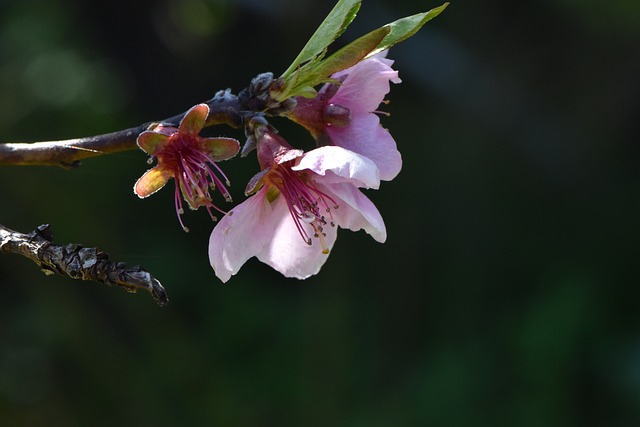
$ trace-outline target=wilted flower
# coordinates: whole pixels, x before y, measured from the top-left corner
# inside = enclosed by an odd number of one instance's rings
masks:
[[[374,161],[380,172],[381,180],[391,180],[398,174],[402,166],[401,156],[390,133],[380,125],[380,120],[377,114],[379,105],[384,102],[385,95],[391,90],[389,82],[400,83],[398,72],[390,68],[394,61],[384,58],[384,52],[366,59],[349,68],[330,76],[342,83],[326,83],[314,98],[297,97],[297,107],[289,114],[290,118],[307,128],[315,137],[319,145],[334,145],[349,149]]]
[[[205,124],[209,111],[208,104],[200,104],[191,108],[185,115],[178,127],[158,125],[153,131],[142,132],[136,142],[142,150],[151,155],[149,162],[156,158],[158,164],[146,172],[134,185],[134,192],[141,198],[147,197],[159,190],[172,178],[176,181],[175,196],[175,206],[179,221],[184,230],[189,231],[184,225],[180,216],[184,211],[180,191],[192,210],[204,206],[215,220],[211,207],[224,214],[220,208],[213,203],[210,191],[217,188],[227,201],[231,201],[231,197],[226,187],[230,185],[229,180],[215,162],[226,160],[235,156],[239,150],[239,142],[231,138],[204,138],[199,135]]]
[[[370,200],[357,188],[378,188],[379,176],[377,168],[371,160],[343,148],[327,146],[304,153],[300,150],[292,149],[283,138],[273,132],[266,132],[258,140],[258,156],[262,169],[248,184],[246,194],[254,194],[221,219],[212,232],[209,245],[210,262],[218,277],[224,282],[237,272],[246,261],[254,256],[288,277],[303,279],[315,274],[320,270],[333,246],[337,236],[336,226],[356,231],[363,229],[380,243],[386,241],[386,230],[381,215]]]

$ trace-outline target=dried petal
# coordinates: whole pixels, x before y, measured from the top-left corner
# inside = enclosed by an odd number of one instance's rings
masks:
[[[158,151],[160,151],[169,138],[170,137],[162,133],[151,131],[145,131],[140,134],[137,139],[137,145],[144,151],[150,155],[156,155]]]
[[[216,162],[227,160],[237,155],[240,149],[240,143],[236,139],[223,137],[217,137],[215,138],[202,138],[201,143],[203,147],[203,152],[212,160]]]
[[[198,104],[190,109],[185,115],[182,120],[179,126],[179,131],[184,134],[195,135],[199,134],[204,127],[207,117],[209,113],[209,108],[207,104]]]
[[[172,176],[170,171],[160,168],[157,166],[145,172],[137,181],[134,186],[134,192],[141,198],[145,198],[160,190],[168,181]]]

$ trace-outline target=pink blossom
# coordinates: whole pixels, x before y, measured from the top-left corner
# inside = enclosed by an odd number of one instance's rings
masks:
[[[330,83],[323,86],[316,97],[310,99],[297,97],[297,106],[290,114],[290,118],[307,128],[316,138],[319,145],[335,145],[348,149],[371,159],[379,169],[381,180],[392,180],[401,170],[402,160],[393,138],[388,131],[381,126],[377,110],[390,90],[389,82],[400,83],[397,72],[391,68],[393,61],[385,58],[383,54],[378,54],[364,60],[349,68],[334,74],[332,78],[341,81],[339,85]]]
[[[176,182],[174,201],[178,219],[184,230],[189,231],[182,222],[181,215],[184,211],[180,191],[192,210],[204,205],[214,220],[211,208],[224,213],[213,201],[209,191],[217,188],[227,201],[231,201],[231,197],[225,185],[230,186],[229,181],[222,171],[215,163],[235,156],[239,150],[239,142],[231,138],[204,138],[199,136],[210,110],[207,104],[200,104],[191,108],[182,119],[178,128],[160,125],[156,126],[153,131],[142,132],[136,141],[142,150],[151,155],[150,162],[156,157],[158,164],[142,175],[134,185],[134,192],[141,198],[147,197],[158,191],[173,177]]]
[[[212,232],[209,245],[210,262],[217,276],[224,282],[237,273],[243,264],[254,256],[288,277],[303,279],[318,273],[328,256],[337,238],[337,226],[355,231],[363,229],[377,241],[382,242],[386,241],[386,230],[381,215],[372,203],[358,188],[378,188],[379,174],[376,166],[371,160],[340,147],[330,146],[318,148],[306,153],[293,149],[276,133],[263,135],[258,144],[258,156],[263,170],[252,179],[247,188],[247,194],[255,193],[223,217]]]

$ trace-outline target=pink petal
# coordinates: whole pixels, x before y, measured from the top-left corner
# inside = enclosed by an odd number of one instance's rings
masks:
[[[265,198],[266,191],[262,190],[238,205],[220,220],[212,232],[209,243],[209,259],[217,277],[226,282],[237,273],[247,260],[258,254],[267,243],[273,240],[274,221],[279,219],[272,214],[272,208]]]
[[[165,134],[161,133],[152,131],[144,131],[138,136],[137,140],[137,144],[142,150],[151,155],[155,155],[163,146],[167,142],[170,137]]]
[[[390,89],[389,81],[396,83],[400,83],[398,76],[398,72],[394,70],[382,60],[375,57],[372,57],[362,61],[351,68],[335,74],[331,77],[338,78],[347,73],[347,76],[335,95],[331,98],[330,102],[336,104],[341,105],[351,110],[352,114],[363,113],[368,113],[376,111]]]
[[[312,245],[305,243],[298,231],[293,220],[290,215],[284,197],[278,197],[273,203],[273,217],[279,219],[272,226],[273,233],[272,238],[257,255],[258,259],[267,264],[287,277],[305,279],[318,273],[330,254],[322,254],[322,247],[317,238],[312,238]],[[327,248],[331,250],[337,237],[337,227],[327,226],[323,229],[326,234],[325,241]],[[308,234],[313,237],[311,226],[305,224]]]
[[[390,67],[392,66],[395,61],[390,59],[386,57],[389,51],[390,50],[386,50],[379,52],[367,58],[367,59],[372,58],[374,58],[385,64]],[[401,81],[395,82],[394,80],[394,83],[398,83]]]
[[[292,167],[292,170],[299,171],[307,169],[321,176],[327,177],[322,182],[330,183],[335,182],[349,182],[357,187],[372,188],[378,188],[380,181],[378,169],[373,161],[354,152],[338,146],[323,146],[306,153],[300,160],[297,165]]]
[[[134,193],[141,198],[145,198],[160,190],[168,181],[172,177],[171,172],[164,169],[158,168],[157,166],[145,172],[137,181],[134,186]]]
[[[199,134],[205,125],[206,119],[209,113],[209,108],[207,104],[198,104],[190,109],[185,115],[180,123],[179,127],[179,131],[186,134],[195,135]]]
[[[331,210],[334,220],[340,227],[355,231],[363,229],[377,241],[384,244],[387,236],[385,224],[379,212],[375,206],[363,193],[353,186],[347,183],[329,185],[326,191],[335,194],[336,199],[341,199],[338,209]]]
[[[311,246],[306,244],[299,233],[290,215],[284,197],[279,197],[270,204],[266,199],[266,189],[263,189],[236,207],[219,221],[210,236],[209,249],[210,262],[217,277],[225,283],[237,273],[245,262],[254,256],[287,277],[303,279],[316,274],[329,256],[322,253],[322,247],[315,238]],[[337,236],[337,228],[328,226],[324,229],[327,235],[325,241],[328,248],[332,248]],[[308,232],[313,235],[310,225]]]
[[[362,114],[352,118],[352,125],[342,128],[333,127],[325,129],[335,145],[348,149],[372,160],[379,170],[381,180],[388,181],[392,180],[400,171],[402,167],[402,162],[401,155],[397,148],[395,141],[388,131],[381,126],[379,122],[379,118],[374,114]]]

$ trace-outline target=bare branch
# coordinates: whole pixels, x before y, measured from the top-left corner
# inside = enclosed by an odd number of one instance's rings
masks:
[[[80,160],[101,155],[137,149],[136,141],[139,134],[148,129],[154,124],[159,123],[177,126],[185,113],[183,113],[158,122],[151,122],[136,127],[101,135],[65,140],[28,143],[8,143],[0,144],[0,165],[29,165],[58,166],[65,168],[73,168],[79,166]],[[241,128],[244,122],[244,117],[254,113],[246,111],[247,106],[240,103],[237,97],[228,91],[219,91],[216,96],[207,102],[210,108],[210,112],[205,126],[225,124],[235,128]]]
[[[97,281],[110,286],[118,286],[129,292],[136,292],[139,288],[148,291],[159,305],[164,306],[168,301],[166,293],[160,282],[139,266],[127,268],[126,263],[109,261],[109,255],[94,248],[85,248],[78,244],[58,245],[51,242],[52,237],[48,225],[42,225],[29,234],[19,233],[0,225],[0,253],[15,253],[30,259],[38,265],[45,274],[57,273],[75,279]],[[102,135],[66,140],[29,143],[10,143],[0,144],[0,165],[49,165],[71,168],[78,166],[81,159],[138,148],[135,142],[140,134],[160,123],[177,127],[186,113],[182,113],[158,122],[151,122],[135,127]],[[252,117],[266,114],[283,115],[295,106],[295,100],[280,102],[271,99],[271,86],[283,83],[274,80],[272,73],[263,73],[252,80],[251,84],[236,96],[229,89],[219,91],[207,103],[210,109],[205,126],[224,124],[240,130]]]
[[[48,275],[56,273],[78,280],[92,280],[111,286],[117,286],[129,292],[135,293],[139,288],[148,291],[152,296],[158,305],[163,306],[168,303],[168,298],[165,290],[159,281],[139,266],[127,267],[125,262],[112,262],[107,254],[95,248],[85,248],[78,244],[68,244],[64,246],[52,243],[52,235],[48,224],[37,227],[33,232],[27,234],[19,233],[0,225],[0,252],[19,254],[30,259],[38,265],[44,273]]]
[[[79,166],[81,159],[106,154],[130,150],[136,148],[135,142],[138,135],[146,129],[143,125],[139,127],[97,136],[65,140],[30,143],[10,143],[0,144],[0,165],[29,165],[60,166],[66,168],[73,168]]]

